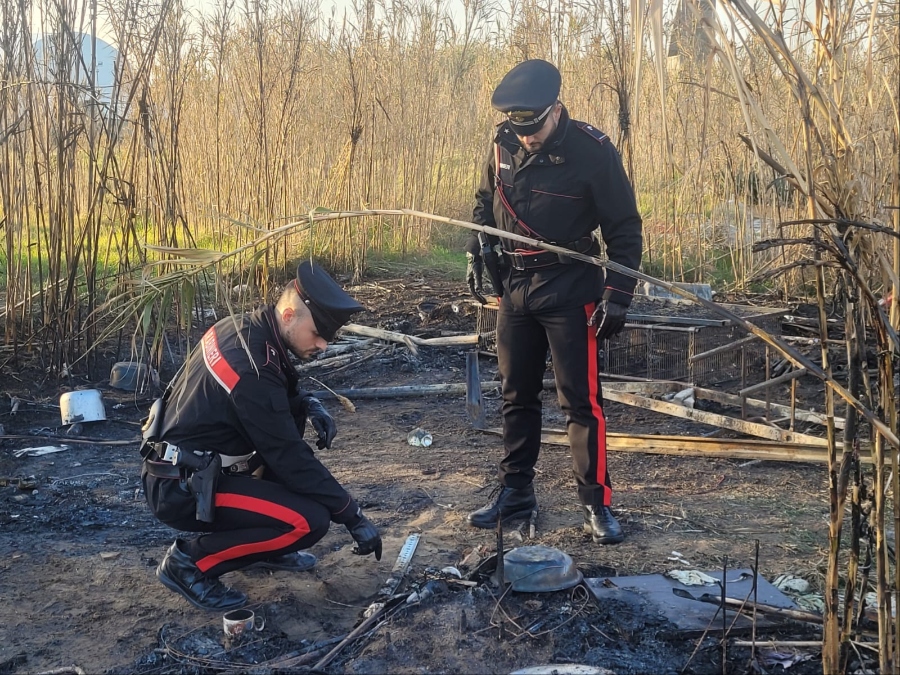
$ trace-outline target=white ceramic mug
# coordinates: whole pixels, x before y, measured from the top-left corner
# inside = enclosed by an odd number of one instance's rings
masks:
[[[248,609],[236,609],[228,612],[223,615],[223,629],[226,636],[234,638],[240,638],[246,633],[254,630],[261,631],[265,626],[265,620],[261,617],[256,617],[254,612]]]

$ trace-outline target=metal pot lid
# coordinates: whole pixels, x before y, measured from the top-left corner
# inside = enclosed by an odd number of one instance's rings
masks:
[[[504,555],[504,577],[512,586],[512,590],[520,592],[551,592],[570,588],[580,583],[583,578],[581,571],[577,569],[571,557],[565,552],[555,548],[543,546],[527,546],[513,549]]]

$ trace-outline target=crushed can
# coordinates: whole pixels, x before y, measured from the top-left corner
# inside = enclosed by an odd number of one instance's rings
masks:
[[[428,432],[421,428],[416,428],[408,434],[408,445],[416,447],[429,447],[433,441],[432,435]]]

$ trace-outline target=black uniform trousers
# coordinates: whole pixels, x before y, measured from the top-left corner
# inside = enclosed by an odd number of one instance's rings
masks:
[[[514,305],[507,293],[501,300],[497,319],[497,353],[503,400],[501,408],[505,456],[500,465],[500,482],[507,487],[522,488],[531,483],[535,475],[534,468],[539,456],[542,418],[541,394],[548,346],[553,361],[558,398],[567,419],[567,428],[579,498],[584,505],[608,507],[611,503],[611,487],[606,458],[606,427],[598,365],[599,355],[595,326],[586,325],[597,303],[571,307],[546,307],[537,311]]]
[[[247,475],[221,474],[215,496],[215,518],[212,524],[195,519],[196,501],[179,480],[151,476],[144,470],[142,476],[146,499],[152,511],[161,522],[183,531],[208,533],[184,542],[183,549],[202,572],[213,578],[244,567],[254,562],[311,547],[327,533],[330,523],[330,515],[326,507],[304,496],[291,491],[282,484],[265,476],[260,480]]]

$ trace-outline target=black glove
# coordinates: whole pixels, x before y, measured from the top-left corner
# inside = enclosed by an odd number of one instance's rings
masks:
[[[318,436],[318,440],[316,443],[317,449],[331,448],[332,442],[336,435],[337,431],[336,425],[333,419],[319,400],[312,396],[306,396],[301,401],[301,409],[312,424]]]
[[[486,304],[486,299],[484,295],[483,282],[483,258],[468,252],[466,253],[467,263],[466,280],[469,289],[474,298],[482,305]]]
[[[351,552],[357,555],[368,555],[374,552],[376,561],[380,561],[382,554],[382,539],[375,525],[364,515],[359,511],[357,517],[346,525],[352,537],[357,544]]]
[[[623,328],[626,320],[627,312],[628,308],[624,305],[607,300],[602,300],[597,305],[591,317],[588,322],[588,326],[597,325],[596,336],[598,341],[607,340],[619,334]]]

